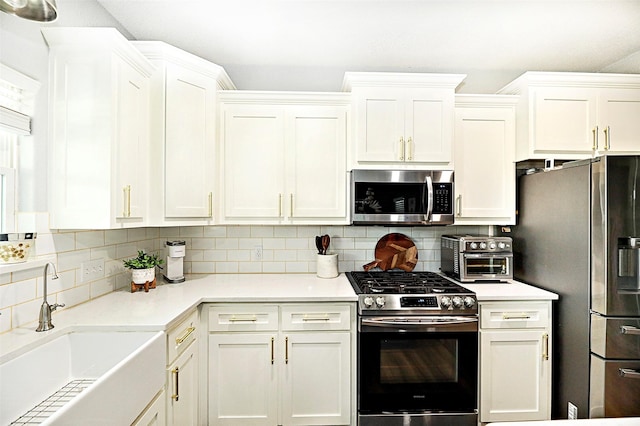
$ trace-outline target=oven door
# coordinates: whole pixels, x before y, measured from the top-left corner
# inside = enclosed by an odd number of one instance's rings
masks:
[[[513,278],[513,256],[511,253],[507,254],[473,253],[475,254],[465,253],[462,256],[462,266],[460,269],[460,277],[461,281],[492,280],[507,280]]]
[[[478,323],[476,316],[462,317],[383,317],[361,318],[358,336],[359,343],[358,382],[359,389],[358,410],[360,416],[395,413],[436,413],[440,412],[473,413],[477,408]]]

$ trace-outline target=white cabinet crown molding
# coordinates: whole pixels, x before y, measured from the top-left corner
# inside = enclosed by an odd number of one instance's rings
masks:
[[[399,87],[422,88],[445,88],[456,89],[460,84],[466,78],[466,74],[448,74],[426,73],[399,73],[377,72],[346,72],[343,80],[342,91],[349,92],[356,87]]]
[[[636,88],[640,87],[640,74],[589,73],[569,72],[549,72],[527,71],[501,89],[496,93],[501,94],[518,94],[530,87],[582,87],[586,88],[590,87],[601,88],[605,87],[614,88]]]
[[[339,92],[304,92],[282,91],[261,91],[239,90],[220,90],[218,93],[218,99],[220,103],[229,104],[239,103],[244,105],[251,104],[263,105],[266,103],[270,105],[323,105],[338,106],[342,105],[349,106],[351,102],[350,94]]]
[[[40,29],[50,48],[62,48],[68,46],[84,46],[90,51],[96,51],[96,48],[103,48],[116,54],[137,71],[147,77],[151,76],[155,68],[124,36],[114,28],[94,27],[89,28],[71,27],[49,27]]]
[[[215,79],[220,90],[235,90],[236,87],[226,72],[223,67],[202,58],[161,41],[132,41],[131,44],[142,53],[145,57],[151,61],[166,61],[171,62],[179,66],[199,72],[208,77]]]

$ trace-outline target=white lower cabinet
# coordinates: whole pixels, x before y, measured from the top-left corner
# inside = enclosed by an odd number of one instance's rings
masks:
[[[199,388],[198,373],[198,341],[197,336],[198,318],[197,311],[194,311],[182,322],[170,330],[167,336],[167,353],[166,408],[166,426],[198,425],[198,392]]]
[[[551,301],[542,302],[480,302],[480,359],[479,406],[480,422],[549,420],[551,412]]]
[[[354,314],[352,304],[314,304],[309,306],[298,304],[265,305],[259,304],[209,305],[208,310],[209,341],[208,348],[208,425],[352,425],[353,390],[352,386]]]
[[[166,412],[165,391],[162,389],[140,415],[132,424],[132,426],[166,426]]]

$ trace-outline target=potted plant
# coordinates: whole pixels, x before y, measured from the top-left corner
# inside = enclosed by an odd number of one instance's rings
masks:
[[[151,255],[139,249],[137,257],[129,259],[123,261],[125,267],[132,270],[132,281],[136,284],[143,284],[147,282],[152,282],[155,278],[155,267],[160,265],[164,262],[156,255]]]

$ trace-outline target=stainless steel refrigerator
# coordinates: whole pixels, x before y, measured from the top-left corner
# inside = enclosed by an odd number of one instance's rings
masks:
[[[562,168],[522,175],[518,180],[518,220],[509,234],[514,240],[514,278],[559,294],[559,300],[554,306],[552,418],[588,418],[640,416],[640,156],[614,156],[608,155],[588,160],[565,163]]]

